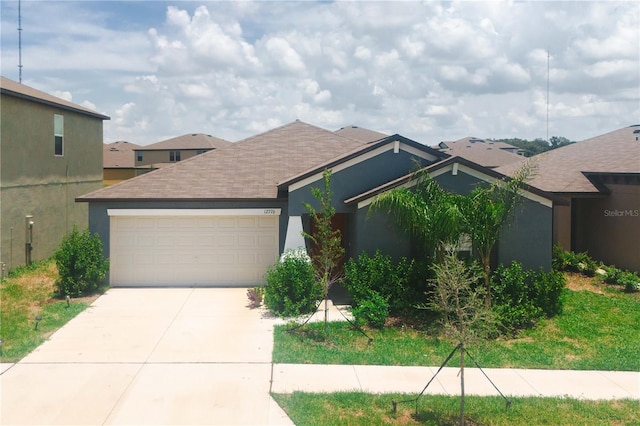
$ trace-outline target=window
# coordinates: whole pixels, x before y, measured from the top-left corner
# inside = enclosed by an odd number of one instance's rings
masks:
[[[136,154],[137,158],[137,162],[142,162],[143,160],[143,152],[141,151],[137,151]]]
[[[54,115],[54,156],[64,156],[64,121],[62,115]]]
[[[172,162],[176,162],[181,160],[180,153],[180,151],[170,151],[170,161]]]

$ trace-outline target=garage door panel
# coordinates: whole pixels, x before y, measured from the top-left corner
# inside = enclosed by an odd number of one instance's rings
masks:
[[[112,286],[134,285],[139,286],[176,285],[257,285],[263,282],[264,272],[278,259],[278,216],[169,216],[151,217],[129,216],[112,216],[111,221],[111,282]]]

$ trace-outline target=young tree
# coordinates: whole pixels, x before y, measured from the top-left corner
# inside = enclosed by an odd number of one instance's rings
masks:
[[[467,346],[478,340],[485,338],[494,328],[495,322],[492,310],[483,304],[483,288],[476,285],[481,275],[475,263],[468,266],[452,253],[448,253],[444,258],[442,263],[434,264],[433,269],[435,277],[432,281],[434,285],[434,293],[429,306],[441,315],[440,320],[446,337],[456,343],[460,356],[460,381],[461,389],[460,424],[464,426],[464,402],[465,392],[464,381],[465,353]]]
[[[308,203],[304,204],[315,227],[314,234],[303,232],[303,237],[310,239],[316,248],[312,252],[312,263],[316,278],[322,285],[324,292],[325,313],[324,324],[324,333],[327,334],[328,310],[328,295],[330,287],[342,277],[338,268],[344,253],[344,248],[342,247],[340,230],[333,230],[332,222],[336,211],[332,204],[331,175],[331,169],[324,169],[323,174],[324,189],[311,188],[311,193],[320,202],[320,212],[316,211],[314,207]]]

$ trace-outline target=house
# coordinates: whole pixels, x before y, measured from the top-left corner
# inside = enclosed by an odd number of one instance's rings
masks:
[[[141,147],[139,145],[125,141],[118,141],[112,143],[103,145],[103,185],[108,186],[139,175],[142,170],[148,171],[147,167],[143,169],[135,167],[135,155],[134,150]]]
[[[11,80],[1,76],[0,88],[0,260],[5,270],[11,270],[32,260],[44,259],[52,255],[64,236],[76,225],[81,229],[87,228],[88,209],[86,205],[75,203],[75,197],[102,187],[102,165],[103,121],[109,117]]]
[[[168,163],[175,163],[212,150],[222,148],[231,144],[231,142],[205,134],[199,133],[192,133],[172,138],[149,145],[135,148],[134,164],[138,169],[145,165],[150,169],[160,168],[159,164]]]
[[[111,259],[110,282],[112,286],[197,285],[257,285],[262,283],[264,274],[285,250],[306,245],[300,231],[311,232],[310,220],[304,202],[319,208],[309,189],[322,186],[322,173],[327,168],[332,169],[332,192],[336,211],[335,224],[341,231],[346,255],[353,258],[363,252],[372,253],[379,249],[393,256],[411,255],[411,239],[399,233],[386,213],[369,214],[370,196],[395,184],[405,184],[408,174],[418,166],[428,167],[441,182],[452,190],[467,191],[479,182],[493,180],[504,176],[458,157],[452,159],[446,154],[396,134],[371,141],[354,139],[298,121],[291,123],[145,175],[78,197],[76,201],[88,203],[90,228],[101,235],[106,254]],[[518,229],[505,236],[504,258],[533,258],[537,266],[551,266],[551,202],[538,191],[530,196],[536,207],[517,219]],[[526,248],[510,249],[518,244]]]
[[[336,134],[363,142],[372,142],[390,136],[383,133],[368,129],[352,125],[341,128],[335,131]]]
[[[534,156],[536,172],[529,184],[554,195],[558,201],[554,204],[553,240],[566,250],[577,252],[587,252],[590,256],[607,264],[634,271],[640,271],[640,125],[633,125]],[[518,167],[518,162],[496,169],[501,173],[512,174]]]
[[[522,161],[522,157],[518,154],[519,148],[503,142],[482,139],[474,137],[468,137],[456,141],[440,142],[435,148],[452,156],[459,156],[487,168],[494,168],[513,163]]]

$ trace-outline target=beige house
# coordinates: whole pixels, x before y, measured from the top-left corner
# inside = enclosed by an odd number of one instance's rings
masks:
[[[140,146],[126,141],[118,141],[112,143],[103,145],[103,185],[108,186],[136,176],[141,174],[139,169],[135,167],[135,155],[134,150],[140,148]]]
[[[0,262],[5,273],[32,260],[39,260],[50,257],[63,238],[75,225],[84,230],[88,223],[88,213],[86,204],[74,203],[77,196],[102,187],[102,163],[103,121],[109,117],[3,77],[0,86]]]
[[[230,145],[231,142],[205,134],[199,133],[187,134],[162,141],[146,146],[139,147],[134,149],[134,163],[135,167],[141,167],[146,166],[151,170],[159,167],[156,165],[167,163],[175,163],[215,149],[220,149]]]
[[[634,125],[531,157],[536,172],[529,184],[555,195],[560,202],[554,202],[553,241],[567,250],[578,252],[587,252],[591,257],[617,267],[640,272],[640,125]],[[516,163],[496,169],[501,173],[510,174],[520,165]]]

